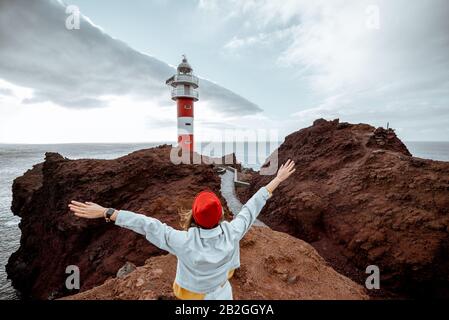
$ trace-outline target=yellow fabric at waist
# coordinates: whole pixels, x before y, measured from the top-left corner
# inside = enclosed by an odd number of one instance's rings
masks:
[[[205,294],[203,293],[197,293],[186,289],[181,287],[181,286],[174,281],[173,284],[173,290],[174,294],[178,299],[185,300],[204,300]],[[233,276],[235,269],[231,269],[228,273],[227,279],[229,279]]]

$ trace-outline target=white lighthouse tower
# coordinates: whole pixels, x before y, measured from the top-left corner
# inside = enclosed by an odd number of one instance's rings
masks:
[[[193,75],[193,71],[184,54],[182,61],[177,68],[177,73],[168,79],[165,83],[171,87],[171,98],[177,102],[177,117],[178,139],[178,146],[180,146],[183,152],[192,152],[194,149],[193,124],[194,116],[194,101],[198,101],[199,97],[198,91],[199,81],[197,77]]]

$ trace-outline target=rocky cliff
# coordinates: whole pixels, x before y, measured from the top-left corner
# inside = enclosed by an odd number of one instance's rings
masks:
[[[58,154],[47,153],[45,161],[15,180],[13,187],[14,198],[12,208],[15,214],[22,218],[20,225],[22,233],[20,249],[12,255],[7,266],[7,271],[15,286],[26,296],[37,299],[57,298],[74,292],[65,290],[66,270],[67,265],[77,265],[81,273],[81,292],[69,299],[154,299],[173,298],[171,287],[175,271],[175,258],[158,249],[146,241],[144,237],[100,220],[85,220],[74,217],[67,209],[68,202],[73,199],[97,202],[106,206],[131,210],[151,215],[177,228],[177,208],[189,208],[194,195],[205,187],[219,193],[220,180],[212,165],[173,165],[169,158],[171,146],[162,146],[157,148],[142,150],[114,160],[68,160]],[[286,234],[276,232],[266,228],[258,228],[248,234],[242,244],[242,267],[236,272],[232,281],[236,298],[252,299],[256,298],[291,299],[367,299],[363,288],[335,271],[327,264],[310,245]],[[134,271],[133,265],[141,266]],[[204,157],[205,162],[212,160]]]
[[[110,277],[114,276],[119,268],[127,261],[141,265],[151,256],[165,253],[150,244],[141,236],[100,220],[94,221],[76,218],[68,210],[67,205],[71,199],[96,202],[108,207],[126,209],[150,215],[176,227],[178,223],[177,209],[182,208],[190,208],[194,195],[203,189],[208,188],[218,193],[220,189],[220,179],[215,173],[212,165],[174,165],[170,160],[171,146],[165,145],[157,148],[142,150],[114,160],[69,160],[56,153],[47,153],[44,161],[14,181],[12,211],[21,218],[20,228],[22,233],[19,250],[12,255],[7,266],[8,275],[12,280],[14,286],[22,292],[24,296],[41,299],[60,297],[67,294],[65,290],[66,269],[67,265],[76,265],[80,268],[82,283],[81,290],[86,290],[102,283]]]
[[[278,150],[279,164],[290,158],[296,162],[296,172],[275,194],[261,213],[260,219],[275,230],[285,232],[311,243],[337,270],[360,282],[366,278],[365,269],[368,265],[378,265],[381,275],[381,288],[402,296],[439,296],[449,297],[449,163],[414,158],[393,131],[364,124],[341,123],[337,120],[329,121],[319,119],[312,126],[290,134]],[[251,179],[251,187],[242,194],[243,201],[273,177],[254,174]]]

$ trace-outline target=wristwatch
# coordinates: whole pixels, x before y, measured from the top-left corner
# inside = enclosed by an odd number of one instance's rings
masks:
[[[114,213],[116,210],[112,208],[108,208],[105,212],[104,216],[106,221],[106,222],[110,222],[111,221],[111,217]]]

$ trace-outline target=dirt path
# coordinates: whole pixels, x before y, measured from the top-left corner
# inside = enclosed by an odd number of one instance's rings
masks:
[[[236,198],[234,179],[234,173],[228,170],[220,176],[221,180],[221,193],[223,197],[226,201],[228,207],[235,217],[239,213],[243,205],[237,197]],[[261,220],[256,219],[254,226],[259,226],[268,227],[267,225],[260,221]]]

